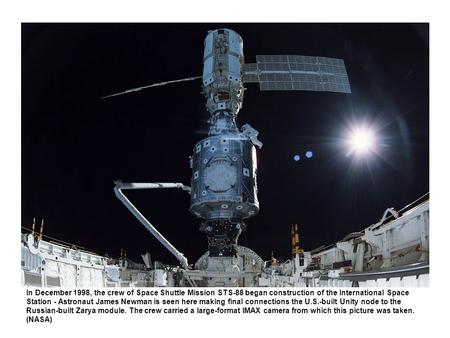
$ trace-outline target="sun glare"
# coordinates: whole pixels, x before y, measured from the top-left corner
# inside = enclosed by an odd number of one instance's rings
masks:
[[[373,131],[365,127],[361,127],[352,131],[348,141],[350,148],[350,153],[354,153],[358,155],[361,155],[369,153],[373,151],[375,146],[375,136]]]

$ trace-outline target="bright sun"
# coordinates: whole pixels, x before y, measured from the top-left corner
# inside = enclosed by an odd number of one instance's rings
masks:
[[[364,154],[368,153],[374,150],[375,142],[375,137],[373,131],[365,127],[361,127],[354,130],[352,132],[349,139],[350,153],[356,153],[357,155]]]

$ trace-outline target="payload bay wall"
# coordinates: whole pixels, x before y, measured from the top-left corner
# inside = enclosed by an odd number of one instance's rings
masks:
[[[135,287],[158,286],[166,285],[166,281],[162,279],[165,272],[161,269],[149,269],[143,264],[134,263],[127,260],[118,260],[61,244],[38,239],[32,234],[23,234],[21,247],[22,285],[36,287]]]
[[[209,271],[205,269],[210,258],[207,252],[189,269],[178,266],[168,266],[157,262],[142,264],[123,259],[114,259],[59,243],[43,240],[33,233],[22,234],[21,249],[22,285],[40,287],[113,287],[230,286],[269,287],[416,287],[429,286],[429,201],[427,196],[418,202],[404,208],[398,212],[390,208],[386,210],[380,221],[359,232],[349,234],[341,240],[329,246],[294,255],[289,261],[279,262],[275,259],[264,261],[253,251],[245,247],[237,246],[237,252],[231,271]]]
[[[259,281],[259,285],[273,286],[282,285],[287,286],[360,287],[408,287],[429,286],[429,203],[428,194],[417,201],[398,212],[391,208],[385,211],[380,221],[359,232],[349,234],[342,240],[328,246],[323,246],[311,251],[295,256],[292,260],[282,263],[275,262],[270,268],[263,271]]]
[[[339,279],[351,281],[353,285],[360,284],[371,286],[379,285],[388,286],[403,286],[428,285],[429,257],[429,200],[405,212],[400,216],[392,209],[391,220],[387,222],[382,221],[367,228],[360,233],[350,234],[352,238],[335,243],[332,247],[320,249],[311,253],[313,258],[322,270],[336,271],[336,267],[340,267]]]

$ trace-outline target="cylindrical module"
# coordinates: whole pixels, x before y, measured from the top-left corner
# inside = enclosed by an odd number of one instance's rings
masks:
[[[209,32],[205,40],[204,50],[203,85],[203,93],[206,99],[206,108],[210,114],[209,125],[210,123],[209,137],[202,140],[195,145],[191,162],[192,174],[190,211],[198,217],[204,219],[199,229],[207,234],[210,257],[229,256],[236,255],[237,239],[246,226],[244,220],[257,214],[259,210],[259,204],[257,198],[256,171],[256,151],[254,145],[263,145],[256,139],[258,132],[248,125],[244,125],[241,133],[237,127],[235,119],[242,106],[244,91],[240,66],[244,63],[242,38],[235,32],[229,29],[218,29]]]
[[[256,171],[257,167],[256,160],[256,151],[254,146],[248,138],[240,133],[230,133],[206,138],[195,145],[192,160],[191,200],[190,211],[198,217],[209,220],[241,220],[254,216],[259,210],[259,204],[257,198]]]
[[[204,42],[203,71],[202,79],[203,81],[203,90],[206,100],[206,106],[209,112],[213,114],[217,111],[224,110],[236,117],[242,106],[244,91],[241,75],[241,66],[244,62],[242,38],[235,31],[228,29],[218,29],[213,31],[209,31]]]

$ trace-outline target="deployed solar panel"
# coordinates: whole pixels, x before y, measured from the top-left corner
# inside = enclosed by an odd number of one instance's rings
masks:
[[[344,62],[340,59],[321,57],[316,57],[296,55],[257,55],[255,64],[244,64],[243,69],[243,81],[247,83],[255,82],[259,82],[261,91],[272,90],[293,90],[316,91],[324,91],[344,93],[351,93],[350,86]]]
[[[242,65],[242,72],[243,82],[248,83],[255,83],[259,82],[259,79],[257,73],[257,64],[255,63],[248,63]]]

